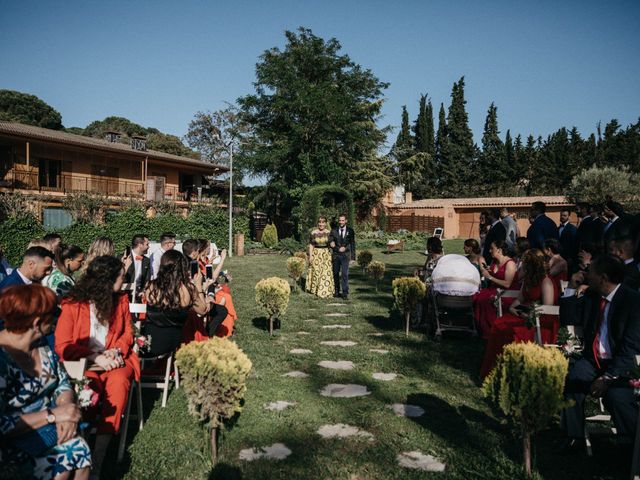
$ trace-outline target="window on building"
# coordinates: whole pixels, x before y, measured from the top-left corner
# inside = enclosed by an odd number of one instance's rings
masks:
[[[58,230],[63,229],[71,225],[73,221],[72,217],[68,211],[60,207],[45,207],[43,210],[43,226],[47,229]]]

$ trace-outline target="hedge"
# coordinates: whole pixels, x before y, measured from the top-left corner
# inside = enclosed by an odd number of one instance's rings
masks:
[[[320,185],[307,189],[301,201],[301,236],[304,240],[308,234],[316,225],[319,216],[322,215],[326,216],[328,221],[337,221],[339,213],[346,213],[349,221],[351,225],[355,225],[355,209],[352,194],[344,188],[334,185]]]
[[[132,207],[109,214],[104,225],[77,222],[59,232],[62,236],[65,243],[78,245],[86,251],[95,238],[103,235],[112,239],[118,253],[130,244],[133,234],[142,233],[157,241],[162,233],[169,231],[175,233],[180,240],[191,238],[206,238],[215,242],[219,248],[228,248],[228,214],[226,210],[214,207],[198,206],[194,207],[186,220],[180,213],[167,213],[159,214],[152,218],[147,218],[144,209],[140,207]],[[0,242],[11,265],[19,264],[26,247],[31,240],[41,238],[46,232],[33,215],[24,215],[6,219],[0,226]],[[233,229],[234,233],[249,234],[249,219],[244,215],[234,216]]]

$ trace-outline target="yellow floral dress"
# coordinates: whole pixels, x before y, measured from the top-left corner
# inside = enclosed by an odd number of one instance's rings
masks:
[[[321,298],[331,298],[335,292],[332,265],[332,252],[329,246],[329,230],[325,230],[321,231],[317,229],[311,232],[310,237],[310,244],[314,247],[313,252],[313,257],[310,263],[306,280],[306,291],[315,295]]]

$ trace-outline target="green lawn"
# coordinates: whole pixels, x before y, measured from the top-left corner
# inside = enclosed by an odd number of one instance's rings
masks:
[[[169,478],[220,479],[325,479],[522,478],[520,466],[520,444],[507,427],[495,418],[480,394],[478,372],[484,346],[481,340],[464,335],[448,335],[438,344],[417,331],[405,338],[398,313],[393,312],[390,285],[392,277],[411,274],[413,268],[425,262],[422,252],[409,251],[385,255],[377,251],[374,258],[386,262],[387,272],[379,293],[356,267],[350,273],[352,293],[346,307],[328,307],[332,300],[324,301],[303,293],[292,295],[288,311],[279,330],[270,339],[263,314],[254,303],[254,286],[259,279],[273,275],[286,277],[285,256],[251,256],[230,258],[228,266],[234,277],[232,289],[239,316],[235,340],[253,362],[243,412],[223,431],[218,464],[212,469],[207,452],[206,433],[186,412],[186,401],[182,391],[173,391],[166,409],[146,398],[148,420],[142,433],[132,428],[128,461],[120,466],[109,464],[102,478],[159,479]],[[621,478],[628,468],[616,455],[615,447],[607,441],[596,443],[596,456],[590,459],[580,456],[566,458],[554,455],[552,446],[561,434],[555,425],[538,438],[538,469],[544,478]],[[396,454],[418,450],[446,462],[445,473],[426,473],[397,466]],[[240,449],[270,445],[279,442],[286,444],[293,452],[286,460],[245,462],[238,459]],[[316,432],[321,425],[343,423],[362,428],[375,436],[374,441],[354,439],[323,440]],[[317,392],[329,383],[355,383],[368,386],[371,395],[352,399],[322,397]],[[398,417],[385,405],[403,402],[421,406],[427,414],[415,419]],[[322,360],[351,360],[357,367],[351,371],[326,370],[316,364]],[[280,400],[297,402],[295,407],[279,412],[266,411],[263,405]],[[349,348],[321,346],[322,340],[352,340],[359,344]],[[388,383],[372,379],[373,372],[392,372],[400,375]],[[301,370],[311,375],[306,378],[288,378],[281,375],[292,370]],[[460,251],[462,241],[445,242],[446,253]],[[338,330],[321,329],[324,324],[350,324],[350,329]],[[291,348],[311,349],[313,354],[298,356],[288,353]],[[326,318],[323,314],[338,311],[348,313],[348,317]],[[368,352],[371,347],[389,350],[387,355]],[[373,332],[385,333],[382,337],[366,336]]]

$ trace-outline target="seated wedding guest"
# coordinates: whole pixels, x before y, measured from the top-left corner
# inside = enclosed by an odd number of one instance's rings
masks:
[[[171,352],[178,348],[181,342],[185,324],[191,309],[198,315],[204,315],[209,312],[211,301],[205,297],[205,285],[203,285],[203,275],[199,272],[191,280],[188,260],[183,254],[175,250],[169,250],[163,254],[160,264],[157,277],[149,283],[145,291],[145,296],[147,303],[147,313],[146,318],[141,327],[142,334],[151,337],[151,343],[149,351],[145,352],[145,356],[153,357]]]
[[[0,316],[5,320],[5,329],[0,332],[0,435],[3,440],[0,444],[0,457],[4,478],[69,479],[88,479],[91,465],[91,452],[85,440],[78,436],[78,423],[81,418],[81,412],[75,402],[73,389],[65,369],[61,368],[49,346],[39,341],[42,337],[50,332],[53,319],[57,314],[57,300],[55,294],[47,288],[39,285],[22,285],[8,287],[0,298]],[[51,441],[40,445],[36,437],[40,437],[39,433],[53,428],[58,432]]]
[[[206,239],[198,239],[198,263],[201,271],[204,275],[206,270],[206,266],[210,264],[209,256],[210,246],[210,241]]]
[[[425,272],[425,278],[430,278],[431,275],[438,261],[443,255],[443,250],[442,241],[437,237],[429,237],[427,241],[427,258],[424,266]]]
[[[30,241],[27,247],[27,249],[34,247],[42,247],[48,250],[53,253],[53,251],[50,247],[50,243],[41,239],[37,239]]]
[[[480,274],[488,281],[489,286],[484,288],[474,295],[473,304],[475,321],[478,332],[483,339],[487,339],[493,324],[497,317],[497,313],[495,303],[498,288],[506,290],[510,290],[513,282],[516,276],[517,270],[515,262],[508,255],[508,248],[505,240],[497,240],[491,243],[490,251],[493,260],[490,266],[487,268],[486,264],[480,266]],[[502,299],[504,305],[513,299]]]
[[[585,272],[589,270],[591,261],[596,257],[602,253],[602,249],[599,244],[582,243],[578,256],[578,271],[585,271]]]
[[[535,337],[535,329],[527,324],[530,311],[534,303],[545,305],[557,305],[558,289],[548,275],[548,270],[543,253],[537,249],[531,249],[523,256],[523,264],[524,276],[520,296],[509,306],[509,313],[496,319],[490,333],[481,369],[481,378],[485,378],[493,368],[496,359],[502,352],[505,345],[515,342],[533,342]],[[559,326],[557,317],[542,315],[540,319],[542,344],[555,343]]]
[[[51,272],[54,259],[53,253],[45,247],[39,246],[34,246],[27,249],[23,258],[23,261],[20,267],[14,269],[11,274],[4,279],[0,284],[0,292],[5,288],[14,285],[28,285],[34,283],[39,283]]]
[[[518,227],[517,222],[514,217],[510,215],[508,210],[505,206],[500,209],[500,218],[506,230],[506,239],[507,245],[509,249],[513,249],[515,244],[516,239],[520,236]]]
[[[176,244],[176,235],[170,232],[166,232],[161,235],[159,240],[160,248],[153,253],[150,257],[151,271],[151,279],[155,279],[158,275],[158,270],[159,272],[161,258],[164,253],[168,251],[173,250]]]
[[[478,270],[480,273],[480,268],[482,264],[486,263],[485,259],[482,257],[479,242],[475,239],[467,239],[464,243],[463,249],[466,257]]]
[[[515,244],[514,249],[514,261],[516,262],[517,272],[516,278],[512,287],[519,290],[523,276],[522,261],[523,255],[530,249],[529,240],[525,237],[518,237]]]
[[[609,242],[608,249],[608,253],[613,255],[622,260],[625,266],[625,278],[623,284],[628,287],[634,290],[640,290],[640,271],[638,268],[638,264],[634,258],[635,246],[634,240],[629,236],[624,237],[620,237]]]
[[[549,275],[555,282],[566,281],[569,279],[568,274],[568,263],[562,256],[560,242],[555,239],[547,239],[544,243],[544,248],[543,252],[547,257],[549,271]]]
[[[496,241],[505,241],[507,233],[505,226],[500,220],[499,209],[494,208],[483,211],[488,227],[487,235],[486,235],[482,252],[486,261],[492,258],[490,252],[492,243]]]
[[[45,235],[42,240],[48,244],[48,249],[55,253],[58,248],[62,242],[62,237],[57,233],[53,232]]]
[[[82,277],[78,281],[62,304],[62,309],[55,332],[55,350],[62,361],[87,358],[91,366],[85,373],[93,390],[99,393],[101,399],[100,414],[97,424],[97,434],[93,455],[93,473],[99,477],[99,472],[112,436],[118,433],[133,378],[139,378],[140,372],[139,359],[132,349],[134,339],[128,297],[120,291],[124,280],[124,270],[121,260],[111,256],[101,256],[93,260]]]
[[[85,254],[79,246],[60,244],[56,251],[56,259],[55,263],[56,267],[53,269],[52,273],[43,279],[42,284],[53,290],[56,294],[59,300],[63,298],[75,284],[74,275],[82,266],[84,262]]]
[[[209,261],[210,264],[215,265],[219,264],[221,260],[220,253],[220,252],[216,244],[217,243],[211,242],[209,251],[208,255]]]
[[[79,275],[82,276],[85,272],[89,264],[96,258],[100,256],[115,256],[115,247],[112,241],[107,237],[98,237],[92,242],[86,255],[84,263],[79,271]]]
[[[546,206],[544,202],[537,201],[533,203],[530,209],[530,219],[533,218],[533,222],[530,226],[527,232],[527,238],[529,241],[531,248],[534,248],[542,250],[544,247],[544,241],[551,238],[558,239],[558,230],[554,221],[545,214],[546,210]]]
[[[130,301],[133,303],[142,303],[142,294],[151,278],[151,266],[149,258],[145,256],[149,248],[149,238],[145,235],[141,234],[137,234],[132,238],[131,245],[131,264],[125,271],[124,281],[126,290],[130,291]]]
[[[577,272],[572,278],[569,286],[560,300],[560,317],[563,325],[579,325],[584,327],[584,347],[582,357],[571,364],[565,385],[565,396],[575,403],[563,411],[563,423],[568,437],[565,452],[584,447],[584,401],[587,394],[602,399],[615,425],[619,439],[630,443],[634,442],[638,413],[638,405],[626,380],[635,366],[635,357],[640,354],[640,294],[622,285],[625,271],[623,262],[612,255],[600,255],[592,261],[589,273]],[[582,295],[578,296],[574,292],[586,282],[588,286]]]

